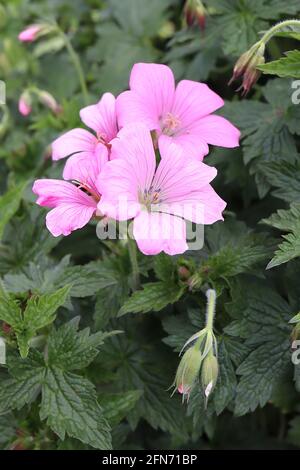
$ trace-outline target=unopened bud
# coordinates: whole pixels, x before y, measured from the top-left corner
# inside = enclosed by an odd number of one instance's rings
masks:
[[[55,113],[57,114],[57,113],[61,112],[61,107],[57,102],[55,99],[49,92],[42,90],[43,91],[39,91],[38,96],[41,103],[43,104]]]
[[[179,364],[176,374],[174,385],[179,393],[183,395],[183,402],[187,397],[187,401],[191,391],[199,375],[202,359],[202,355],[200,349],[196,345],[189,348],[184,354]]]
[[[28,90],[25,90],[20,97],[18,105],[19,112],[24,116],[28,116],[31,113],[32,109],[32,101],[31,96]]]
[[[197,23],[202,31],[205,29],[207,12],[203,4],[200,0],[187,0],[184,7],[184,13],[187,25],[190,27]]]
[[[190,270],[185,266],[179,266],[178,271],[178,275],[180,280],[182,281],[186,281],[190,278],[191,274]]]
[[[217,381],[219,368],[218,365],[218,361],[212,350],[211,350],[204,359],[203,362],[201,374],[201,380],[204,394],[207,401],[213,390],[215,386]]]
[[[39,37],[43,35],[47,34],[53,30],[53,26],[46,24],[48,23],[43,23],[39,24],[34,24],[30,25],[22,31],[19,33],[18,38],[21,42],[32,42],[36,40]]]
[[[257,70],[257,66],[263,64],[265,61],[264,55],[265,49],[265,44],[263,43],[257,42],[246,52],[239,58],[234,67],[233,74],[228,84],[229,85],[237,79],[241,77],[243,78],[241,86],[239,87],[237,91],[243,90],[241,95],[246,95],[253,86],[257,81],[261,73]]]

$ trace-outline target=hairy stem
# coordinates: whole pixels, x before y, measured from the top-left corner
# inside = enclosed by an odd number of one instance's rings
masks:
[[[88,98],[88,92],[86,82],[85,80],[83,71],[79,57],[72,45],[72,44],[68,36],[62,31],[58,25],[57,26],[57,30],[60,36],[63,38],[65,46],[68,52],[77,74],[84,99],[84,100],[87,105],[89,101]]]
[[[207,300],[208,298],[207,305],[207,311],[206,326],[207,330],[213,331],[213,323],[215,311],[216,301],[216,292],[214,289],[210,289],[206,292]]]
[[[269,29],[263,36],[260,41],[260,42],[265,44],[279,31],[283,28],[291,26],[299,26],[300,28],[300,20],[292,19],[294,20],[286,20],[279,23],[278,23]]]
[[[128,237],[128,248],[131,265],[132,269],[133,279],[133,289],[134,291],[139,289],[140,285],[140,281],[139,268],[137,258],[137,248],[135,240],[130,237]]]

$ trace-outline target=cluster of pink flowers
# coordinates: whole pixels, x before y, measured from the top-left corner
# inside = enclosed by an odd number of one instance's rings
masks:
[[[209,150],[208,144],[230,147],[238,147],[240,132],[225,119],[212,113],[224,105],[224,101],[205,84],[187,80],[180,81],[176,87],[172,70],[165,65],[140,63],[134,65],[130,78],[130,90],[122,93],[116,98],[111,93],[105,93],[97,104],[83,108],[80,112],[81,120],[91,131],[81,128],[71,129],[52,143],[52,159],[57,160],[68,157],[63,173],[63,180],[43,179],[35,181],[32,191],[38,196],[37,203],[53,209],[47,214],[46,225],[53,236],[66,235],[84,226],[94,217],[105,217],[117,220],[133,220],[133,234],[140,250],[145,254],[156,254],[162,251],[171,255],[182,253],[187,249],[185,219],[196,223],[209,224],[221,219],[226,204],[216,193],[210,184],[217,174],[216,169],[201,162]],[[203,207],[201,211],[194,210],[197,204]],[[126,201],[126,211],[120,201]]]

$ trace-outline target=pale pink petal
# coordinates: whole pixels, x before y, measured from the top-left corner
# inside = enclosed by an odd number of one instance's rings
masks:
[[[62,235],[66,236],[70,234],[74,230],[80,229],[86,225],[90,220],[92,218],[95,211],[95,208],[87,206],[83,206],[79,204],[61,204],[61,205],[53,209],[47,214],[46,219],[46,225],[49,231],[56,237]]]
[[[117,110],[118,120],[121,126],[134,122],[142,122],[151,130],[160,128],[160,120],[165,114],[169,112],[173,105],[175,89],[175,83],[173,74],[170,68],[164,65],[158,64],[137,63],[133,67],[130,78],[130,91],[121,94],[117,99]]]
[[[162,157],[153,180],[153,186],[156,191],[160,190],[161,198],[164,202],[171,202],[180,198],[184,200],[185,197],[205,186],[213,180],[217,173],[216,169],[194,159],[186,159],[181,147],[175,144],[172,144],[168,146],[164,144],[160,149]]]
[[[35,181],[32,189],[34,193],[38,195],[37,204],[48,207],[55,208],[47,214],[46,221],[47,228],[54,236],[65,235],[69,235],[74,230],[81,228],[89,222],[96,210],[97,205],[94,199],[70,183],[60,180],[43,179]]]
[[[171,255],[180,254],[187,250],[185,222],[181,219],[166,214],[154,212],[152,213],[144,210],[134,219],[133,234],[140,250],[147,255],[154,255],[163,251]]]
[[[101,212],[113,218],[120,220],[126,220],[135,216],[140,211],[140,197],[151,185],[156,167],[155,155],[152,143],[151,135],[145,126],[139,124],[127,126],[119,132],[118,137],[112,143],[112,152],[113,158],[105,166],[98,179],[98,184],[99,190],[102,195],[98,208]]]
[[[209,144],[225,147],[233,148],[239,146],[240,131],[227,120],[220,116],[214,115],[210,115],[203,118],[196,122],[191,126],[190,131],[193,134],[197,134],[202,139]]]
[[[169,144],[173,142],[182,148],[184,158],[189,158],[196,159],[202,161],[205,155],[207,155],[209,151],[209,148],[207,144],[200,134],[186,132],[181,135],[168,136],[163,134],[159,137],[159,147]]]
[[[66,180],[75,180],[87,186],[91,189],[97,193],[98,191],[96,186],[98,177],[103,169],[108,160],[108,153],[107,149],[104,145],[100,144],[98,145],[99,149],[94,155],[87,154],[86,152],[82,152],[72,156],[67,160],[63,173],[63,178]]]
[[[62,204],[79,204],[85,206],[90,206],[96,208],[96,203],[93,198],[88,195],[84,192],[79,189],[74,185],[68,182],[60,180],[50,179],[39,179],[34,182],[32,190],[38,197],[36,203],[41,206],[52,207],[56,207]]]
[[[80,115],[81,119],[87,126],[95,131],[98,136],[103,138],[108,144],[112,139],[116,137],[118,131],[116,113],[116,101],[114,96],[110,93],[105,93],[97,104],[88,106],[84,108],[80,111]]]
[[[55,140],[52,144],[52,160],[58,160],[68,156],[75,153],[82,152],[86,152],[93,153],[98,142],[95,136],[86,130],[81,128],[77,128],[69,131],[64,134],[60,137]]]
[[[102,196],[100,201],[98,204],[98,210],[103,214],[117,220],[127,220],[136,216],[140,209],[140,205],[138,200],[139,192],[137,177],[135,173],[139,170],[132,165],[130,161],[123,159],[116,159],[106,164],[98,179],[97,186]]]
[[[205,84],[187,80],[183,80],[178,83],[175,94],[175,101],[171,113],[180,120],[182,131],[188,126],[203,117],[208,115],[224,105],[224,102],[221,97],[214,92]]]
[[[118,137],[112,141],[111,160],[118,159],[124,159],[128,161],[131,168],[131,172],[135,179],[136,185],[140,188],[145,189],[150,187],[155,171],[156,165],[156,161],[151,134],[144,124],[131,124],[126,126],[118,133]]]

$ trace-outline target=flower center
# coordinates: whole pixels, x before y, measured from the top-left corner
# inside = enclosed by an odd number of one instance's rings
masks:
[[[167,113],[165,117],[163,118],[161,123],[162,125],[162,132],[167,135],[171,136],[174,135],[180,126],[181,123],[178,117],[170,113]]]
[[[144,205],[145,205],[148,211],[152,210],[151,209],[151,205],[153,204],[157,204],[161,202],[160,195],[161,189],[154,189],[152,186],[148,189],[144,189],[144,191],[139,190],[139,202]]]

